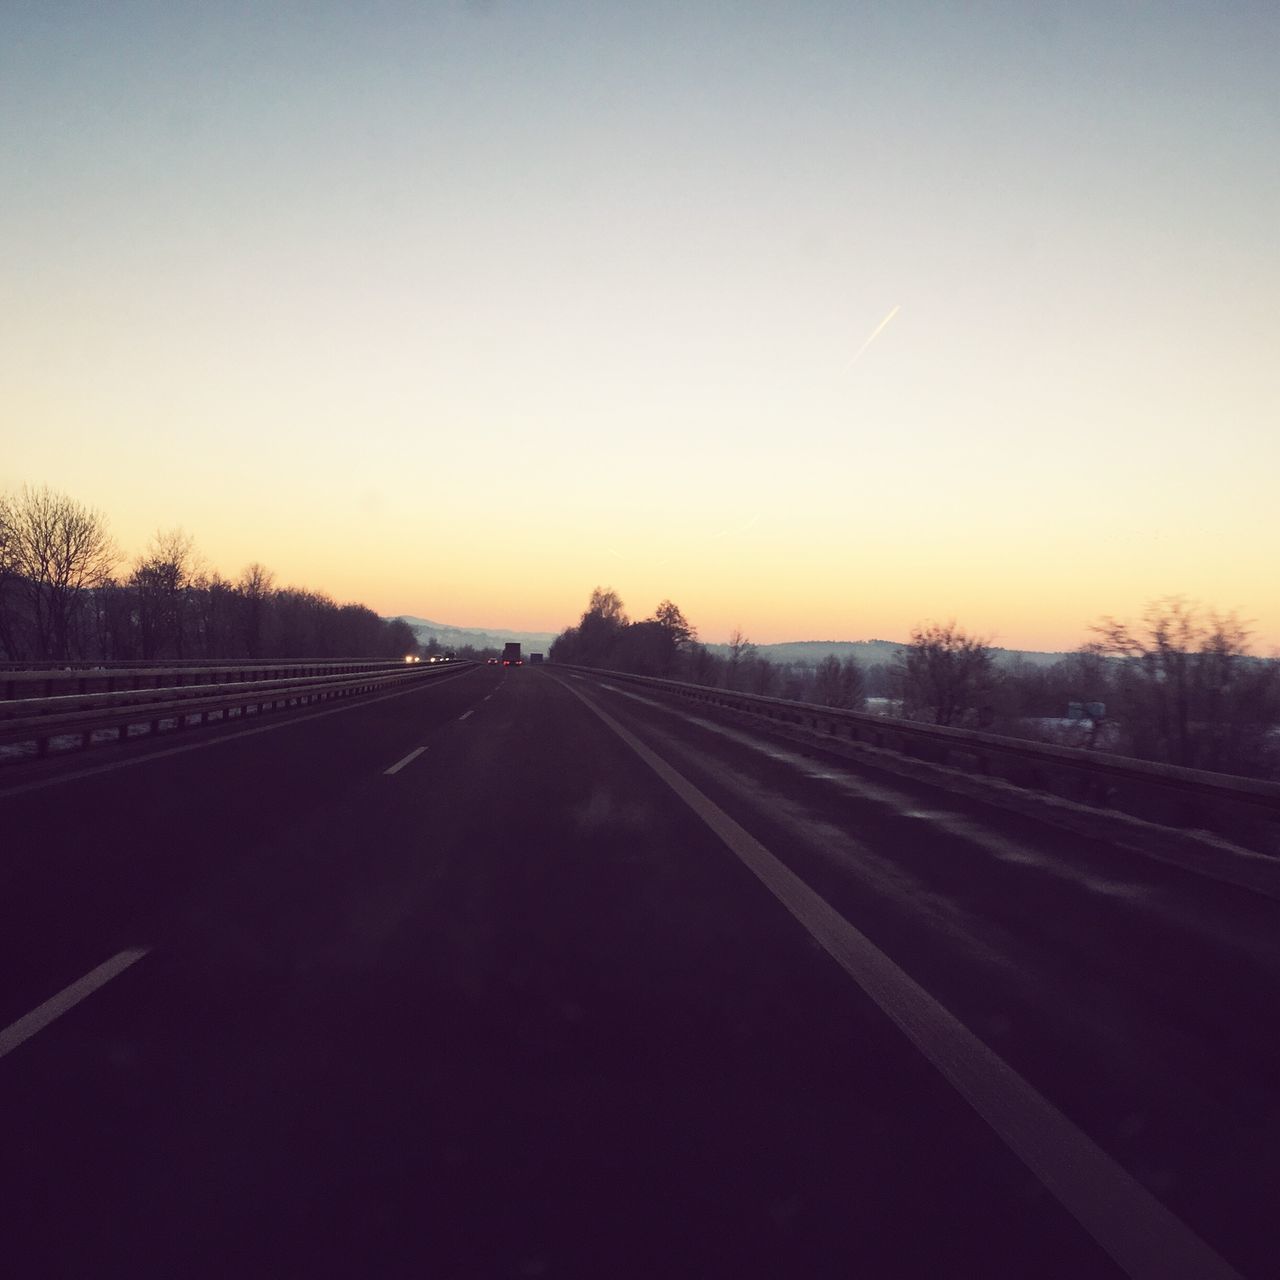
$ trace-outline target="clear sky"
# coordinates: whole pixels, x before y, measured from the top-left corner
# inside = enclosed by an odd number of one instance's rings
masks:
[[[260,559],[283,581],[450,623],[556,630],[576,618],[594,584],[613,585],[636,617],[670,596],[712,641],[739,625],[753,640],[904,638],[913,622],[951,618],[1012,648],[1074,648],[1100,613],[1136,616],[1149,598],[1179,592],[1254,619],[1257,648],[1280,646],[1280,5],[1265,3],[664,3],[251,3],[4,1],[0,14],[0,487],[47,483],[105,511],[128,559],[160,528],[185,527],[209,563],[230,575]]]

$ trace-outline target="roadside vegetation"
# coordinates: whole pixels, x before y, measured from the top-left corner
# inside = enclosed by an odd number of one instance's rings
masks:
[[[1049,665],[1018,658],[999,663],[992,644],[951,622],[919,624],[891,662],[866,664],[829,655],[814,663],[772,663],[738,630],[721,646],[700,644],[695,628],[672,601],[663,601],[650,617],[632,622],[615,590],[596,587],[578,623],[566,629],[551,645],[551,661],[681,680],[702,685],[1106,751],[1188,767],[1263,778],[1280,778],[1280,658],[1253,655],[1247,627],[1233,613],[1222,614],[1173,596],[1152,602],[1138,624],[1103,617],[1078,650]]]
[[[829,654],[816,661],[772,662],[738,629],[724,645],[706,645],[678,605],[664,599],[649,616],[632,621],[616,591],[597,586],[579,620],[551,643],[551,661],[683,680],[702,685],[1102,750],[1195,768],[1266,778],[1280,778],[1280,658],[1253,655],[1247,624],[1175,596],[1153,601],[1138,622],[1102,618],[1079,649],[1048,665],[1005,655],[954,622],[919,624],[891,662],[865,663]],[[336,602],[320,592],[276,584],[270,571],[254,562],[232,581],[203,565],[190,537],[179,530],[161,532],[131,564],[123,564],[104,515],[50,489],[25,489],[14,495],[0,494],[0,660],[29,662],[285,658],[397,658],[421,650],[412,628],[401,619],[385,620],[363,604]],[[457,657],[485,658],[490,652],[458,651]],[[426,653],[441,648],[429,638]]]
[[[324,594],[302,588],[277,586],[270,571],[255,562],[232,581],[203,566],[190,537],[179,530],[160,533],[132,564],[123,565],[104,514],[52,490],[27,488],[15,495],[0,494],[0,659],[12,661],[117,661],[178,659],[329,658],[396,658],[418,652],[416,638],[406,622],[382,620],[373,609],[354,603],[339,604]]]

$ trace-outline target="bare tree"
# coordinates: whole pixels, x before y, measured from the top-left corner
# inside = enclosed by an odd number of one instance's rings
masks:
[[[201,566],[189,536],[179,529],[159,532],[134,564],[125,583],[114,580],[110,573],[118,558],[102,515],[46,488],[26,488],[17,496],[0,493],[0,657],[60,660],[84,655],[115,661],[144,656],[264,657],[402,656],[413,651],[414,637],[405,624],[381,619],[371,608],[353,604],[340,606],[323,594],[305,590],[276,591],[271,573],[259,564],[249,565],[235,584]]]
[[[751,653],[744,663],[740,673],[742,681],[748,691],[759,696],[773,696],[776,692],[776,686],[778,682],[778,670],[769,660],[759,655],[753,645]]]
[[[258,562],[254,562],[244,569],[237,585],[241,606],[241,632],[247,655],[252,658],[261,657],[265,628],[267,604],[273,590],[274,578],[272,573]]]
[[[657,621],[650,619],[632,623],[620,630],[609,652],[609,665],[615,669],[652,676],[669,675],[675,653],[667,632]]]
[[[621,634],[629,625],[621,597],[611,588],[597,587],[592,592],[587,609],[582,615],[571,647],[573,656],[568,652],[563,653],[562,660],[580,662],[586,665],[597,666],[608,665],[613,650]]]
[[[619,625],[626,625],[627,619],[621,597],[611,588],[602,588],[597,586],[592,592],[586,614],[595,616],[606,622]]]
[[[669,600],[664,600],[658,606],[652,620],[660,624],[667,633],[673,646],[679,648],[696,639],[697,631],[687,620],[678,606]]]
[[[117,582],[113,579],[106,582],[91,593],[87,609],[93,621],[96,648],[95,655],[105,661],[132,660],[138,656],[138,635],[135,593],[126,585]]]
[[[383,641],[383,652],[390,657],[419,655],[420,649],[417,638],[411,626],[401,618],[394,618],[383,622],[385,633]]]
[[[16,564],[16,538],[14,530],[14,514],[12,501],[7,494],[0,493],[0,650],[8,659],[19,657],[17,633],[19,592],[19,582]]]
[[[234,657],[238,655],[237,642],[239,597],[235,585],[215,571],[208,571],[202,568],[196,572],[191,585],[193,642],[199,656],[210,658]]]
[[[157,532],[148,549],[136,562],[129,584],[135,595],[142,652],[144,659],[168,653],[179,658],[184,656],[187,627],[188,597],[195,571],[192,538],[181,529]]]
[[[118,557],[104,515],[48,488],[25,488],[11,507],[10,530],[12,564],[28,603],[28,621],[32,631],[36,655],[43,658],[69,659],[76,616],[86,592],[106,582]]]
[[[861,709],[865,702],[865,679],[862,669],[855,659],[851,657],[842,662],[835,654],[829,654],[818,665],[815,672],[815,699],[823,705],[847,709]]]
[[[6,575],[13,571],[15,560],[15,544],[13,502],[6,493],[0,493],[0,575]]]
[[[1091,629],[1098,638],[1089,648],[1092,652],[1121,659],[1116,684],[1121,703],[1120,717],[1129,748],[1139,755],[1192,767],[1254,772],[1266,754],[1271,731],[1280,715],[1280,667],[1249,656],[1249,628],[1233,613],[1221,614],[1175,595],[1156,600],[1146,608],[1139,628],[1107,616]]]
[[[740,689],[749,664],[755,653],[756,647],[746,636],[740,627],[735,627],[729,637],[728,646],[730,650],[726,674],[726,686],[731,689]]]
[[[696,629],[689,623],[678,606],[669,600],[663,600],[658,606],[652,619],[646,621],[657,626],[661,638],[659,668],[663,674],[670,674],[681,659],[681,655],[696,639]]]
[[[689,666],[689,679],[696,683],[713,687],[718,684],[718,674],[722,665],[722,660],[712,653],[702,644],[695,642],[690,645]]]
[[[945,624],[931,623],[913,628],[910,645],[900,652],[898,669],[906,714],[911,715],[924,711],[931,713],[934,724],[952,726],[968,712],[980,707],[989,694],[994,683],[994,664],[989,645],[985,640],[969,636],[952,621]]]

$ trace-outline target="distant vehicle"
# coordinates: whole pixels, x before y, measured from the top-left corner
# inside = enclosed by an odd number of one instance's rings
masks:
[[[500,660],[496,657],[491,657],[487,659],[487,665],[498,665]]]
[[[544,655],[540,652],[533,652],[530,656],[530,663],[533,665],[539,665],[543,663]]]
[[[524,665],[521,653],[521,646],[519,642],[507,642],[504,646],[502,661],[503,667]]]

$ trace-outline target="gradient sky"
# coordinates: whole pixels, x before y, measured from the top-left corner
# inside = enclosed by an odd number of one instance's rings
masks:
[[[451,623],[556,630],[577,618],[593,585],[612,584],[636,617],[671,596],[711,641],[738,625],[753,639],[904,637],[916,621],[951,618],[1012,648],[1074,648],[1101,613],[1135,617],[1149,598],[1179,592],[1254,620],[1257,649],[1280,646],[1280,5],[1266,3],[562,3],[3,3],[0,24],[0,488],[46,483],[105,511],[127,559],[159,528],[185,527],[210,565],[232,575],[256,558],[284,581]]]

